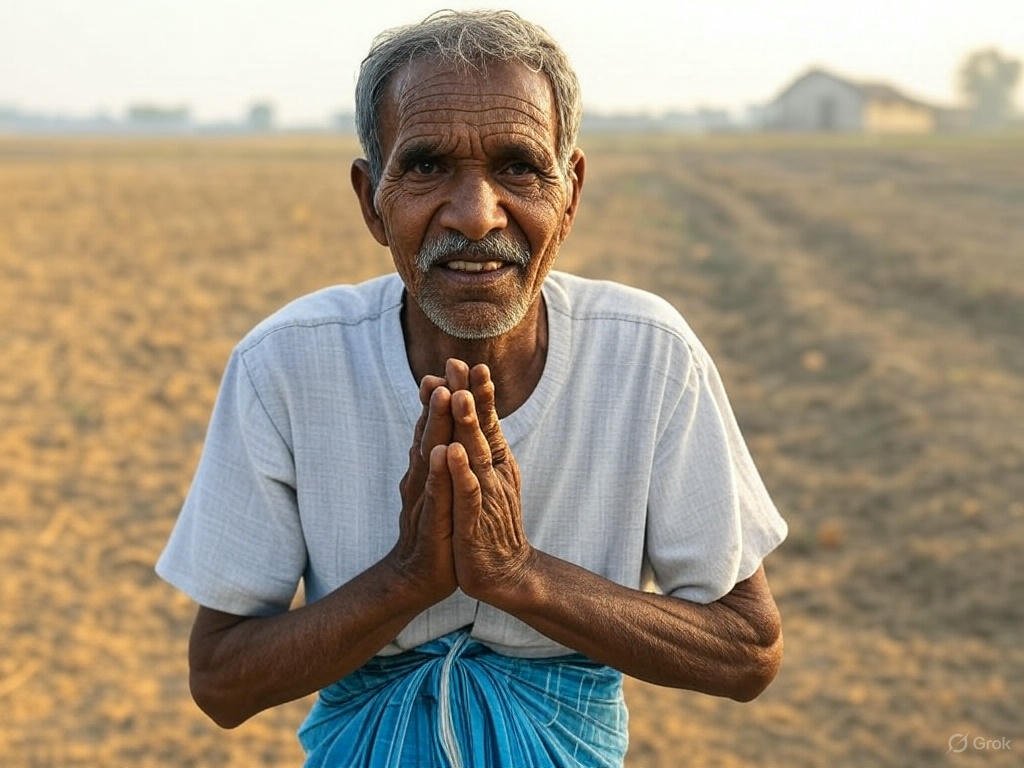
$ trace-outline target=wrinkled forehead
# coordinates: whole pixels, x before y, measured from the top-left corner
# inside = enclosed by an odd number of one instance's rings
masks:
[[[489,62],[485,72],[424,59],[412,61],[395,72],[388,84],[380,109],[380,120],[382,147],[390,147],[396,136],[409,130],[424,133],[434,129],[442,132],[446,126],[461,125],[483,128],[504,125],[528,132],[538,138],[543,137],[554,147],[558,128],[552,88],[546,76],[517,62]]]

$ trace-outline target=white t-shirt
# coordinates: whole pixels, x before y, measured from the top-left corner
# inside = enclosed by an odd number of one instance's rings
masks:
[[[526,402],[500,424],[521,469],[523,524],[533,546],[628,587],[640,588],[649,575],[664,593],[703,603],[718,599],[756,571],[763,558],[783,540],[787,531],[753,464],[712,361],[680,315],[664,300],[634,288],[552,272],[543,286],[550,342],[542,378]],[[394,273],[358,285],[327,288],[293,302],[254,328],[234,350],[225,373],[195,478],[156,572],[204,606],[240,615],[267,615],[287,610],[301,578],[308,603],[316,601],[380,560],[397,541],[401,480],[421,406],[406,354],[400,319],[404,286]],[[381,654],[398,653],[470,624],[473,636],[501,653],[529,658],[565,654],[567,650],[509,614],[457,592],[416,617]]]

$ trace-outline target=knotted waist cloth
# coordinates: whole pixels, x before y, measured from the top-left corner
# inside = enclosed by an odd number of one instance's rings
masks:
[[[307,756],[304,768],[622,768],[628,741],[628,717],[622,694],[622,673],[578,654],[536,659],[509,657],[495,652],[462,629],[395,656],[376,656],[359,669],[323,690],[297,734]]]

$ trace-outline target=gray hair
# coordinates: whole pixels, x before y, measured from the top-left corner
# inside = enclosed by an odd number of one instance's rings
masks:
[[[576,145],[582,112],[579,83],[564,51],[544,29],[523,19],[513,11],[459,11],[443,10],[430,15],[420,23],[387,30],[376,37],[361,66],[356,88],[356,124],[358,136],[369,165],[372,184],[376,188],[382,175],[384,160],[380,143],[379,114],[386,89],[392,75],[403,66],[415,60],[433,59],[443,63],[484,72],[488,62],[517,62],[547,77],[551,86],[558,118],[556,150],[562,175],[567,174],[570,156]]]

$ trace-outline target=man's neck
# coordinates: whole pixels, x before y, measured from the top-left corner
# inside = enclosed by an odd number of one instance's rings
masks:
[[[408,361],[415,380],[419,382],[426,375],[444,376],[446,361],[450,358],[460,359],[472,367],[480,362],[487,365],[495,386],[496,406],[499,417],[505,417],[525,403],[542,376],[548,347],[548,324],[542,296],[538,296],[520,323],[510,332],[498,337],[482,339],[461,339],[446,334],[430,321],[406,294],[403,301],[402,324]]]

